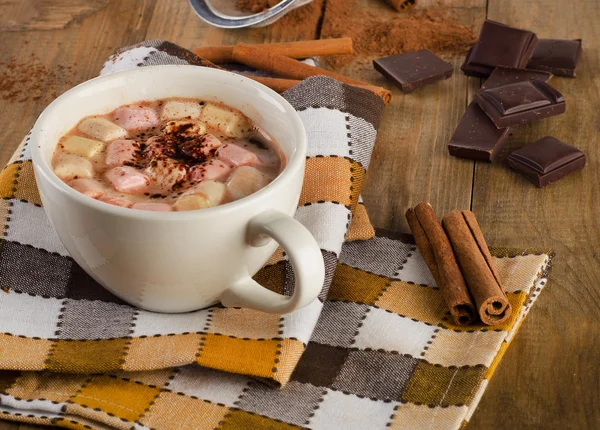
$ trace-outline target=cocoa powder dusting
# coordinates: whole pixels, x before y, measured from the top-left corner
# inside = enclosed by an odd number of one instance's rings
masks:
[[[284,32],[287,34],[293,34],[298,40],[318,38],[317,29],[320,17],[322,12],[324,0],[314,0],[308,4],[290,11],[277,21],[269,26],[273,33]],[[268,3],[271,5],[259,10],[259,12],[279,2],[279,0],[270,1],[264,0],[238,0],[238,9],[248,12],[252,10],[247,8],[248,5],[253,6],[259,3]],[[256,28],[251,30],[256,34],[257,38],[264,37],[264,28]],[[243,10],[241,6],[245,6]]]
[[[433,8],[429,10],[419,10],[412,9],[401,14],[394,12],[387,14],[376,15],[362,7],[354,0],[328,0],[326,7],[326,18],[323,23],[322,38],[349,37],[353,39],[356,56],[340,56],[326,58],[327,63],[335,69],[343,67],[357,58],[358,62],[366,62],[373,58],[386,56],[424,49],[428,49],[436,53],[444,52],[459,53],[464,53],[475,43],[476,37],[471,27],[453,22],[447,15],[447,8]]]
[[[38,57],[31,55],[23,60],[15,57],[11,57],[6,61],[0,61],[0,99],[12,102],[25,102],[31,100],[36,101],[46,96],[48,99],[55,98],[64,86],[71,86],[76,72],[75,65],[71,66],[57,65],[53,70],[49,70],[41,61]]]
[[[373,13],[358,0],[327,0],[325,14],[320,35],[316,34],[324,0],[315,0],[290,12],[270,27],[276,32],[280,30],[298,35],[298,39],[351,37],[354,43],[355,55],[324,57],[325,61],[334,69],[339,69],[354,61],[365,64],[375,58],[423,49],[428,49],[435,53],[464,53],[475,43],[476,37],[470,26],[458,24],[448,16],[450,8],[443,6],[443,2],[439,1],[437,6],[429,9],[414,9],[419,3],[415,1],[393,1],[388,3],[404,5],[401,14],[390,8],[389,13]],[[250,12],[260,12],[278,3],[278,0],[238,0],[237,6],[240,10]]]
[[[244,12],[248,12],[257,13],[262,12],[276,5],[281,0],[237,0],[237,9]]]

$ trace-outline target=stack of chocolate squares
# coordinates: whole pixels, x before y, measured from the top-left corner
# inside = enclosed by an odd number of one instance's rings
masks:
[[[539,39],[530,31],[513,28],[497,22],[486,20],[483,25],[477,42],[469,52],[461,68],[466,75],[487,78],[481,89],[468,106],[448,145],[450,155],[481,161],[495,161],[514,127],[539,119],[565,113],[565,98],[547,83],[553,75],[575,77],[581,54],[581,40],[567,40]],[[545,137],[510,154],[508,158],[509,165],[540,188],[554,182],[567,174],[583,168],[585,164],[585,156],[579,149],[551,137]]]

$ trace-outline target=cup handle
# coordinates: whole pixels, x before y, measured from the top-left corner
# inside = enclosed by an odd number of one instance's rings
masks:
[[[315,239],[303,225],[292,217],[275,210],[269,210],[262,213],[251,220],[248,227],[248,238],[252,246],[262,246],[269,242],[268,236],[274,239],[282,246],[290,261],[295,274],[295,288],[294,293],[291,297],[278,294],[263,287],[253,280],[250,276],[238,282],[223,293],[221,297],[221,303],[227,307],[244,307],[270,313],[282,314],[291,312],[307,305],[316,299],[321,291],[323,286],[325,272],[323,256]]]

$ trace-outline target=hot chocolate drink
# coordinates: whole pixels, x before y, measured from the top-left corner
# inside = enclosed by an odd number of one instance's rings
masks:
[[[107,114],[86,117],[60,139],[52,159],[53,170],[62,180],[76,190],[92,198],[114,205],[135,209],[157,211],[183,211],[213,207],[243,198],[265,187],[284,169],[285,158],[277,143],[263,130],[238,110],[216,103],[193,99],[171,98],[124,105]]]

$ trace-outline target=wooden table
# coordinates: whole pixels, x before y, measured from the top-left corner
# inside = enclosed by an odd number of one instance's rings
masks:
[[[600,428],[600,250],[600,225],[598,220],[600,200],[599,77],[600,8],[596,0],[444,0],[444,7],[453,9],[454,17],[478,29],[485,17],[534,31],[541,37],[584,39],[584,53],[578,78],[555,78],[551,83],[567,97],[567,114],[518,128],[510,143],[515,148],[546,135],[553,135],[586,151],[588,165],[583,171],[540,191],[504,166],[470,162],[448,156],[446,145],[471,95],[481,82],[458,73],[440,85],[433,85],[404,97],[395,89],[392,105],[386,109],[364,192],[365,201],[373,223],[378,227],[408,232],[403,214],[408,206],[429,200],[440,215],[454,208],[475,210],[490,245],[553,248],[557,253],[550,282],[509,349],[471,421],[469,428]],[[324,9],[314,17],[314,26],[303,31],[275,26],[264,29],[224,31],[207,26],[193,14],[186,0],[157,1],[153,0],[7,0],[0,3],[1,59],[16,56],[18,61],[25,61],[32,55],[50,69],[77,64],[74,73],[68,73],[37,100],[19,101],[0,100],[0,112],[3,119],[0,131],[0,162],[2,166],[52,97],[78,83],[97,75],[104,60],[115,48],[148,39],[164,38],[186,47],[244,41],[253,43],[319,38],[323,22],[330,19]],[[374,70],[349,66],[342,72],[381,85],[388,85]],[[394,15],[382,0],[360,0],[361,4],[378,13]],[[436,0],[419,0],[420,7],[436,5]],[[457,72],[463,56],[455,56],[452,60]],[[0,422],[0,429],[16,429],[17,425]],[[319,6],[328,0],[315,0]]]

